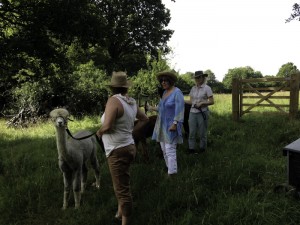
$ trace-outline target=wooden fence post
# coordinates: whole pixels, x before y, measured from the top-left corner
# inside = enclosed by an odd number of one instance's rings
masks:
[[[239,110],[240,111],[239,93],[239,79],[235,78],[233,78],[232,83],[232,112],[233,120],[235,121],[239,121],[240,114]]]
[[[299,102],[299,81],[300,73],[296,73],[291,76],[290,87],[290,103],[289,112],[289,116],[291,119],[295,119],[297,115]]]

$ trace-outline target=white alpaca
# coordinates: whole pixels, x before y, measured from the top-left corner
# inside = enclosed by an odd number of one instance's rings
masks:
[[[88,138],[80,140],[76,140],[72,138],[67,138],[68,135],[66,131],[67,127],[67,123],[69,115],[68,111],[64,109],[55,109],[50,112],[50,116],[55,126],[56,130],[56,140],[58,152],[59,167],[63,174],[64,182],[64,188],[63,209],[66,209],[68,206],[68,201],[71,189],[73,186],[73,191],[75,204],[75,208],[78,208],[80,206],[81,194],[84,190],[86,186],[87,176],[88,169],[86,164],[89,158],[91,160],[91,164],[94,170],[95,170],[96,186],[98,189],[100,186],[100,176],[99,165],[97,157],[97,143],[96,136],[94,135]],[[92,133],[88,131],[79,131],[73,136],[76,138],[87,136]]]

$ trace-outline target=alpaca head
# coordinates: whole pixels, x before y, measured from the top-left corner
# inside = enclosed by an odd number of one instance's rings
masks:
[[[50,115],[51,119],[55,124],[55,126],[60,127],[67,126],[68,116],[69,118],[69,113],[66,109],[60,108],[56,109],[55,109],[50,112]]]

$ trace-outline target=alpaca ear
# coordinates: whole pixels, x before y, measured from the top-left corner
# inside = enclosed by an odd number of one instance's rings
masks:
[[[70,116],[69,112],[65,109],[61,109],[60,113],[62,117],[67,118]]]
[[[54,118],[56,115],[56,111],[54,110],[52,110],[49,115],[50,117]]]

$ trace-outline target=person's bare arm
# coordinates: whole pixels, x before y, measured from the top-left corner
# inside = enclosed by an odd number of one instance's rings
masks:
[[[207,105],[213,105],[214,104],[214,100],[213,96],[211,96],[208,98],[208,102]]]
[[[196,108],[204,107],[209,105],[213,105],[214,104],[214,100],[213,96],[209,96],[211,97],[208,97],[207,101],[202,101],[198,103],[194,106],[196,106]]]
[[[146,105],[148,111],[150,112],[154,111],[158,111],[158,107],[156,106],[152,106],[148,104],[147,103],[147,107]]]
[[[107,102],[105,110],[105,117],[104,122],[100,128],[97,132],[97,136],[100,137],[104,134],[102,133],[108,132],[112,127],[116,119],[122,116],[124,112],[124,110],[120,102],[117,98],[113,97],[110,97]]]
[[[188,99],[184,100],[185,103],[189,105],[192,105],[192,97],[190,96],[188,96]]]

